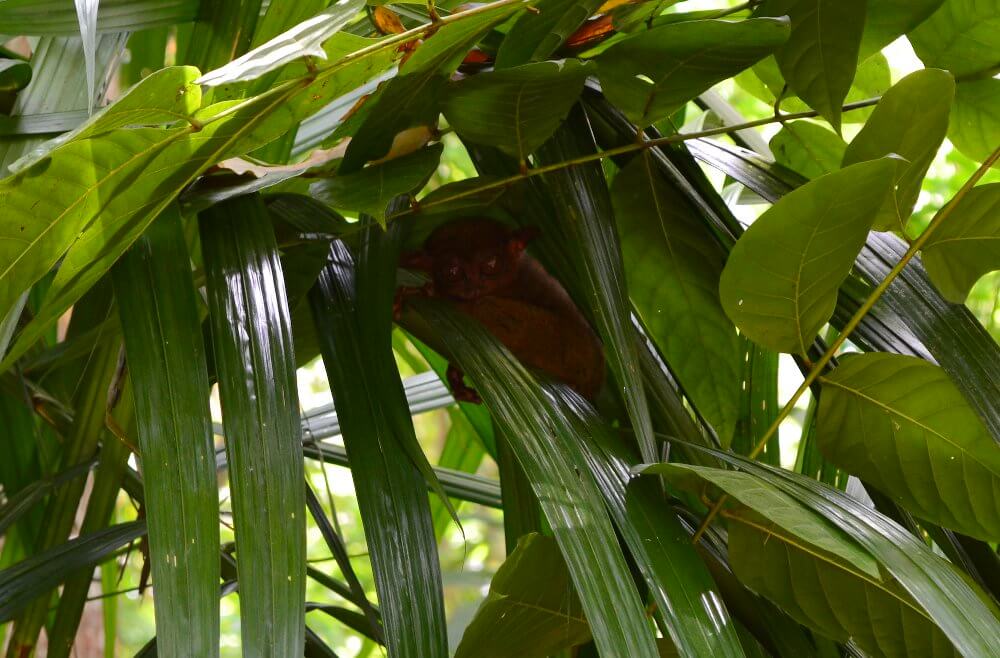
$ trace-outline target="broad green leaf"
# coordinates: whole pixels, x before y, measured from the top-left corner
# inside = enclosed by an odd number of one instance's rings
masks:
[[[778,95],[782,96],[781,107],[782,111],[791,113],[808,111],[812,108],[795,95],[793,90],[786,88],[784,79],[775,58],[769,57],[755,65],[752,69],[737,76],[736,81],[750,93],[772,106],[776,103]],[[844,103],[857,102],[879,97],[892,86],[892,77],[887,57],[881,53],[874,53],[859,63],[851,86]],[[846,124],[857,123],[864,123],[874,110],[870,107],[851,110],[841,115],[841,122]]]
[[[416,441],[391,351],[391,294],[396,280],[368,281],[365,286],[388,283],[388,299],[361,298],[356,282],[383,272],[355,273],[354,258],[341,241],[332,242],[329,262],[309,296],[326,368],[329,376],[358,497],[390,654],[418,658],[435,658],[447,655],[446,634],[439,563],[423,474],[403,443]],[[381,315],[385,326],[373,324]]]
[[[824,554],[834,557],[853,571],[870,579],[880,579],[878,562],[844,533],[782,491],[746,473],[702,466],[679,464],[658,464],[642,471],[664,475],[671,484],[691,492],[716,498],[712,491],[705,491],[705,483],[710,484],[732,499],[723,510],[724,519],[734,515],[739,523],[741,516],[798,540]]]
[[[864,31],[861,46],[861,59],[864,59],[888,45],[900,36],[912,30],[934,13],[941,5],[944,0],[868,0]]]
[[[46,551],[33,556],[12,566],[0,571],[0,620],[7,622],[28,603],[36,598],[39,592],[53,589],[66,577],[82,567],[90,567],[108,558],[116,551],[145,533],[145,523],[138,521],[117,525],[92,534],[77,537]]]
[[[847,357],[823,382],[817,437],[820,449],[831,462],[871,483],[917,516],[975,537],[995,542],[1000,536],[1000,448],[941,367],[913,357],[881,353]]]
[[[864,24],[867,0],[798,0],[783,7],[791,19],[791,35],[786,44],[775,53],[776,60],[784,78],[793,92],[827,119],[839,134],[841,125],[841,109],[855,76]]]
[[[498,68],[505,68],[548,59],[602,5],[602,0],[539,0],[533,4],[536,11],[522,13],[508,32],[497,53],[496,64]]]
[[[371,214],[380,224],[385,225],[386,209],[391,200],[402,194],[416,193],[424,185],[437,168],[444,146],[436,144],[401,157],[370,165],[358,171],[337,175],[310,184],[310,192],[313,197],[337,209]]]
[[[31,79],[32,75],[31,65],[26,61],[15,59],[0,58],[0,93],[7,92],[15,92],[20,90],[27,86]]]
[[[778,401],[779,356],[776,352],[759,346],[744,338],[741,342],[743,367],[739,418],[731,443],[722,442],[722,446],[744,456],[751,453],[764,438],[767,431],[776,418],[780,408]],[[767,440],[758,458],[763,464],[780,465],[780,436],[774,435]]]
[[[834,172],[840,168],[847,145],[839,135],[819,124],[803,120],[783,123],[782,129],[769,141],[769,146],[777,163],[787,167],[810,179]]]
[[[907,36],[914,50],[925,66],[947,69],[957,76],[975,74],[997,66],[997,53],[1000,49],[1000,0],[945,0],[938,10]]]
[[[215,361],[225,428],[239,579],[241,629],[244,651],[253,654],[299,655],[303,652],[306,540],[303,459],[289,313],[281,265],[270,219],[258,196],[248,195],[215,206],[199,215]]]
[[[202,129],[187,127],[164,129],[115,130],[92,139],[70,142],[53,151],[52,158],[0,183],[0,201],[17,201],[21,209],[5,204],[15,218],[22,217],[45,237],[39,241],[46,269],[69,247],[44,305],[21,334],[0,366],[1,372],[37,340],[122,254],[163,207],[210,165],[222,159],[250,151],[270,141],[326,104],[390,66],[393,55],[388,49],[372,49],[365,58],[341,58],[317,73],[311,85],[272,92],[241,103],[203,108],[195,117]],[[8,289],[0,270],[0,302]],[[356,43],[354,35],[337,34],[326,47],[346,36]],[[32,259],[32,277],[41,264]],[[43,206],[34,204],[39,196],[49,202]],[[12,223],[19,235],[21,223],[16,218]],[[83,169],[76,164],[82,159],[90,164]],[[91,225],[78,237],[79,226]]]
[[[830,638],[842,643],[850,640],[869,655],[902,658],[913,656],[948,657],[959,655],[945,636],[897,583],[861,572],[840,560],[799,541],[798,537],[738,516],[730,519],[728,538],[729,560],[737,576],[752,590],[776,603],[794,619]]]
[[[201,3],[198,16],[191,29],[180,33],[177,40],[178,62],[195,66],[204,71],[218,68],[249,49],[251,39],[258,19],[261,13],[262,0],[214,0],[210,3]]]
[[[948,137],[960,152],[979,163],[985,161],[1000,142],[1000,80],[993,78],[989,79],[964,81],[957,86],[954,108],[951,113]]]
[[[477,143],[496,146],[523,161],[555,131],[579,96],[588,73],[588,67],[575,60],[562,60],[555,62],[542,62],[478,74],[447,85],[442,103],[442,111],[449,123],[462,137]]]
[[[413,54],[400,68],[397,76],[385,84],[375,97],[366,102],[371,108],[361,108],[367,113],[353,137],[340,168],[341,173],[350,173],[363,167],[366,162],[380,158],[387,154],[397,133],[417,125],[427,125],[436,120],[438,96],[449,75],[456,69],[470,49],[494,26],[524,6],[526,0],[503,0],[486,6],[485,10],[460,21],[447,24],[419,46]]]
[[[592,162],[551,172],[545,175],[545,191],[551,198],[556,215],[549,223],[561,237],[576,247],[572,257],[588,309],[603,344],[609,369],[617,382],[643,459],[652,460],[655,454],[655,440],[652,435],[652,422],[641,372],[625,277],[625,270],[612,202],[606,179],[599,163]],[[536,155],[538,163],[544,165],[580,158],[597,151],[590,125],[582,109],[578,108]]]
[[[935,288],[917,259],[907,265],[882,297],[883,304],[878,304],[862,321],[853,335],[882,350],[916,355],[929,354],[943,367],[983,419],[994,436],[1000,436],[1000,346],[966,306],[948,303]],[[733,177],[771,202],[775,202],[804,180],[742,150],[719,143],[689,142],[687,146],[697,158]],[[907,243],[892,234],[876,233],[870,235],[854,267],[861,280],[844,288],[841,318],[849,317],[870,292],[870,287],[883,280],[908,249]],[[939,330],[944,326],[951,328],[946,336]]]
[[[900,155],[906,162],[900,162],[895,177],[895,185],[876,218],[873,226],[875,230],[895,230],[903,232],[918,197],[922,181],[946,134],[950,109],[955,90],[954,79],[950,74],[939,69],[923,69],[906,76],[885,93],[861,131],[848,146],[843,161],[844,166],[875,159],[892,154]]]
[[[447,344],[458,364],[471,379],[512,448],[535,492],[565,559],[599,651],[603,654],[647,658],[656,656],[656,651],[639,597],[627,568],[601,495],[589,473],[588,465],[580,449],[580,438],[570,431],[571,426],[557,419],[558,412],[529,373],[485,328],[440,303],[418,299],[413,302],[414,309]]]
[[[147,76],[127,91],[117,102],[102,109],[88,120],[71,131],[44,143],[10,165],[11,172],[16,173],[31,166],[50,154],[53,149],[70,141],[90,139],[118,128],[174,124],[178,121],[190,120],[202,104],[201,88],[193,81],[199,75],[198,68],[179,66],[163,68]]]
[[[155,610],[158,647],[166,655],[218,656],[219,647],[219,544],[218,495],[208,398],[209,386],[197,301],[179,212],[172,205],[156,220],[112,272],[133,389],[149,538],[151,572],[157,595]]]
[[[720,282],[720,294],[723,308],[741,331],[756,343],[778,352],[805,354],[818,331],[830,318],[837,303],[837,292],[865,241],[877,212],[891,188],[895,160],[885,158],[854,165],[811,181],[784,196],[750,226],[732,249]]]
[[[604,51],[596,59],[603,90],[609,99],[640,127],[648,126],[670,115],[688,101],[715,84],[740,72],[773,52],[789,39],[789,25],[786,19],[763,18],[734,22],[715,20],[694,21],[672,24],[634,34]]]
[[[992,648],[1000,644],[1000,619],[995,604],[951,564],[934,552],[921,537],[917,536],[866,505],[838,490],[796,473],[761,465],[747,459],[713,450],[707,450],[720,459],[775,487],[846,533],[879,561],[948,637],[959,652],[967,656],[992,655]]]
[[[718,297],[718,284],[726,256],[705,229],[696,209],[656,170],[650,154],[643,152],[617,174],[612,185],[612,196],[628,282],[629,296],[648,331],[696,408],[712,425],[722,441],[729,441],[736,423],[741,383],[741,347],[735,329],[723,310]]]
[[[975,282],[986,273],[1000,268],[1000,182],[973,187],[964,198],[959,201],[946,221],[942,223],[929,238],[922,251],[922,259],[931,279],[946,298],[955,304],[964,302]]]
[[[454,658],[505,658],[511,656],[527,658],[542,658],[583,643],[590,639],[589,627],[557,543],[553,539],[537,534],[528,534],[518,540],[517,547],[499,568],[492,579],[489,592],[464,633]]]
[[[98,32],[141,31],[149,28],[193,21],[198,15],[200,0],[101,0],[97,20]],[[0,5],[0,34],[78,36],[80,30],[74,4],[65,0],[4,0]]]
[[[196,84],[211,87],[255,79],[291,61],[304,57],[326,58],[327,54],[322,45],[352,19],[364,6],[364,0],[338,0],[333,5],[220,68],[208,72],[196,80]]]

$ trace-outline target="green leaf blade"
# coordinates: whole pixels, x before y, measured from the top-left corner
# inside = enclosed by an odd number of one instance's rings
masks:
[[[922,259],[931,279],[946,298],[953,303],[963,303],[975,282],[986,273],[1000,268],[1000,183],[993,183],[972,188],[967,195],[958,202],[947,222],[942,223],[928,239],[922,251]]]
[[[885,158],[854,165],[810,182],[784,196],[750,226],[733,248],[719,283],[723,308],[744,334],[762,346],[780,352],[804,354],[818,331],[830,318],[836,305],[837,291],[864,243],[875,216],[891,186],[894,159]]]
[[[841,108],[855,76],[865,19],[865,11],[868,0],[798,0],[786,8],[792,24],[791,36],[786,44],[776,52],[777,65],[792,91],[829,121],[839,134],[841,123]]]
[[[784,123],[781,129],[770,141],[769,145],[777,163],[785,166],[811,179],[833,172],[840,168],[847,145],[839,135],[818,124],[801,120]]]
[[[1000,49],[1000,4],[995,0],[946,0],[932,16],[907,35],[918,57],[926,66],[947,69],[957,76],[974,74],[993,67],[997,64],[996,54]]]
[[[216,206],[201,214],[200,220],[215,359],[225,428],[235,527],[243,642],[244,651],[253,654],[299,655],[303,652],[306,566],[304,472],[290,322],[281,266],[269,218],[258,197],[250,194]]]
[[[479,74],[461,81],[449,83],[442,105],[442,112],[459,134],[475,143],[496,146],[522,161],[548,139],[563,120],[581,93],[589,68],[575,60],[563,60],[556,62],[541,62]]]
[[[153,583],[157,591],[156,622],[158,647],[166,655],[218,656],[219,647],[219,553],[218,496],[208,399],[209,387],[203,343],[188,255],[176,206],[169,208],[113,271],[113,276],[133,386],[144,485]]]
[[[896,154],[908,161],[899,165],[894,190],[883,206],[874,222],[874,230],[904,230],[920,191],[922,181],[947,132],[950,109],[955,92],[954,79],[948,72],[937,69],[923,69],[907,76],[885,93],[861,131],[849,145],[844,156],[843,166]]]
[[[456,651],[455,658],[503,658],[509,656],[528,658],[543,658],[590,640],[590,630],[557,543],[551,538],[533,533],[521,537],[515,550],[498,569],[492,580],[489,593],[466,630]]]
[[[731,438],[737,420],[741,381],[741,347],[735,328],[723,310],[717,293],[725,256],[702,226],[696,210],[655,170],[649,154],[642,153],[614,177],[612,195],[631,299],[649,332],[696,407],[712,424],[723,442]]]
[[[761,18],[735,22],[712,20],[682,22],[640,32],[609,48],[597,57],[598,73],[606,96],[641,128],[667,117],[690,100],[716,83],[738,73],[773,52],[789,38],[788,20],[777,18]]]
[[[819,416],[817,438],[821,451],[832,462],[872,483],[919,517],[982,539],[994,541],[1000,536],[1000,448],[942,369],[919,358],[881,353],[849,357],[824,381]]]

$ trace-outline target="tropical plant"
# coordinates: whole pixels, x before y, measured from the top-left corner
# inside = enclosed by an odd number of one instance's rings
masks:
[[[346,652],[425,658],[441,656],[993,656],[1000,646],[1000,346],[993,335],[1000,264],[1000,78],[1000,3],[963,0],[765,0],[740,3],[657,0],[498,0],[483,5],[367,3],[363,0],[0,0],[0,198],[0,634],[9,657],[87,655],[81,621],[95,592],[102,600],[106,656],[130,624],[115,608],[151,588],[156,624],[140,655],[332,656]],[[530,252],[559,280],[601,339],[607,363],[605,387],[594,401],[522,364],[517,352],[443,298],[415,297],[397,309],[396,289],[424,282],[398,263],[444,221],[483,216],[539,230]],[[479,509],[499,509],[507,557],[466,616],[446,594],[445,536],[471,527]],[[327,464],[349,467],[366,551],[331,491]],[[450,361],[465,372],[483,404],[456,403],[443,381]],[[303,409],[299,387],[318,363],[333,403]],[[893,83],[886,52],[909,43],[922,64]],[[237,621],[240,650],[220,641],[220,628]],[[429,430],[417,414],[437,409],[442,424]],[[484,541],[471,532],[456,544],[478,551]]]

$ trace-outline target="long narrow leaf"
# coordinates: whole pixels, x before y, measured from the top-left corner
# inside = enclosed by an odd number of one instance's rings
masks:
[[[290,319],[278,251],[267,212],[257,195],[248,195],[219,204],[201,214],[200,223],[215,360],[226,434],[236,538],[243,648],[249,654],[297,655],[303,651],[305,584],[305,511],[303,461]]]
[[[156,623],[159,651],[166,656],[218,656],[219,624],[218,586],[220,576],[218,502],[208,400],[209,388],[204,350],[188,254],[176,205],[170,206],[112,272],[133,385],[149,535],[152,576],[156,594]]]
[[[558,409],[548,401],[524,367],[482,327],[439,304],[417,299],[416,310],[447,342],[464,372],[469,375],[506,436],[512,443],[513,451],[529,478],[567,562],[599,650],[605,655],[656,656],[656,650],[635,586],[630,577],[599,491],[587,472],[587,464],[568,423],[554,422]]]
[[[412,429],[397,371],[383,371],[387,361],[369,356],[381,348],[392,354],[387,325],[385,329],[385,345],[365,345],[380,328],[368,327],[365,333],[360,320],[360,304],[356,296],[353,257],[343,244],[336,240],[331,247],[331,259],[309,296],[325,364],[330,379],[350,461],[367,538],[389,649],[391,655],[431,658],[447,654],[440,571],[424,477],[401,447],[395,432],[405,431],[404,422]],[[391,314],[391,301],[385,312]]]

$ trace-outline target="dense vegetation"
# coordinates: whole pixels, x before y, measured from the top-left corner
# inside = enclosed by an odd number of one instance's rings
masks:
[[[996,325],[1000,260],[1000,4],[995,0],[766,0],[741,3],[656,0],[500,0],[482,5],[384,4],[362,0],[0,0],[0,415],[0,645],[10,657],[83,655],[104,655],[393,656],[992,656],[1000,645],[1000,347]],[[396,299],[397,287],[420,288],[427,276],[399,263],[442,224],[470,216],[532,230],[529,252],[567,291],[603,343],[607,381],[593,400],[520,361],[523,351],[440,295]],[[461,367],[483,404],[456,403],[446,385],[448,363]]]

